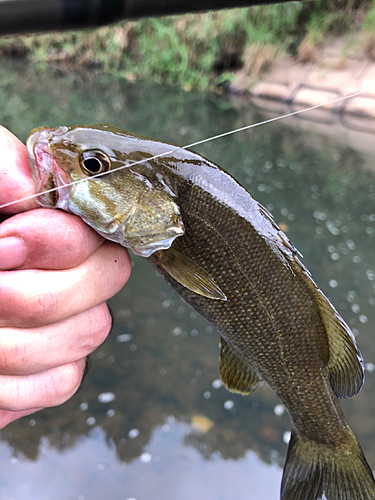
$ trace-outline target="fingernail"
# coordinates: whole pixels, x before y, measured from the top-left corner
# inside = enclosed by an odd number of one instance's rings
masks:
[[[26,257],[26,250],[24,242],[19,237],[10,237],[0,238],[0,270],[8,270],[16,268],[24,264]]]

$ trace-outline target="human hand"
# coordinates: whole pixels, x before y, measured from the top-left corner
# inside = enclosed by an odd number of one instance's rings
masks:
[[[97,348],[106,338],[111,328],[111,318],[105,302],[122,288],[130,275],[131,267],[128,253],[123,247],[105,240],[75,216],[58,210],[38,208],[34,199],[0,209],[0,232],[0,429],[14,420],[43,408],[59,405],[71,397],[79,387],[84,373],[86,356]],[[16,200],[35,193],[25,146],[7,130],[0,126],[0,149],[2,156],[0,167],[0,205]]]

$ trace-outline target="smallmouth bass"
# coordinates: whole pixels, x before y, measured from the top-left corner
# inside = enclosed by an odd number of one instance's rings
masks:
[[[281,491],[281,500],[375,500],[375,481],[362,451],[345,419],[338,400],[359,393],[364,380],[363,361],[352,332],[314,282],[310,274],[300,261],[296,250],[265,209],[233,178],[217,166],[194,152],[124,131],[108,125],[34,129],[27,142],[33,177],[41,206],[62,209],[77,215],[104,237],[129,248],[136,254],[146,257],[179,295],[220,333],[220,377],[229,390],[248,394],[264,379],[289,411],[292,423],[292,434],[285,463]],[[60,189],[47,193],[43,191],[56,187]]]

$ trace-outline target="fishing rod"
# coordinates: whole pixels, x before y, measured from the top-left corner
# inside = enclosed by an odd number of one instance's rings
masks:
[[[333,100],[315,105],[313,106],[274,117],[263,121],[248,125],[232,130],[182,146],[178,146],[168,151],[159,154],[150,158],[146,158],[133,163],[121,166],[111,170],[111,173],[126,168],[157,159],[164,156],[167,156],[181,149],[189,149],[196,146],[237,133],[274,122],[289,117],[297,115],[352,98],[364,93],[366,91],[360,91],[353,94],[337,98]],[[42,195],[60,190],[63,187],[59,186],[10,202],[0,205],[0,210],[6,207],[14,205],[21,202],[40,197]],[[92,176],[68,183],[63,186],[64,188],[84,182],[89,182],[104,175],[108,175],[108,172],[103,172]]]
[[[31,32],[80,29],[94,28],[127,19],[132,20],[144,17],[168,15],[240,7],[249,7],[262,4],[278,3],[289,3],[291,0],[238,0],[0,0],[0,35]]]

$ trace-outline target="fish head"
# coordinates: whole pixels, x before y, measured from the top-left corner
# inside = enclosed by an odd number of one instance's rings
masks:
[[[132,249],[134,253],[147,257],[157,250],[170,248],[175,238],[184,234],[184,228],[175,194],[168,184],[162,172],[158,170],[156,162],[148,161],[147,154],[140,149],[140,137],[108,125],[94,125],[96,126],[59,127],[54,129],[45,127],[34,129],[28,138],[27,145],[33,179],[39,196],[37,200],[42,207],[59,208],[77,215],[104,237]]]

